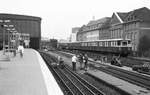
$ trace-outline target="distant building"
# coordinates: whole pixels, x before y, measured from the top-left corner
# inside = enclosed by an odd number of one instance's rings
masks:
[[[138,54],[136,53],[140,54],[145,52],[150,51],[150,15],[150,11],[148,8],[144,7],[128,12],[114,12],[112,16],[113,17],[108,17],[102,18],[98,20],[94,20],[90,21],[87,25],[84,25],[80,27],[79,32],[77,32],[77,41],[90,41],[108,39],[127,39],[132,40],[127,43],[131,43],[133,53]],[[118,43],[116,43],[111,43],[111,45],[114,45]],[[107,44],[106,42],[105,44]]]
[[[103,39],[108,39],[109,37],[109,24],[110,18],[108,17],[106,17],[98,20],[94,20],[90,21],[87,25],[84,25],[80,28],[78,33],[77,34],[77,40],[80,41],[91,41]]]
[[[45,37],[42,37],[41,40],[40,45],[40,49],[45,49],[49,48],[50,44],[50,39]]]
[[[10,44],[9,48],[12,49],[16,49],[19,44],[23,44],[25,48],[29,48],[30,47],[29,42],[30,44],[30,34],[28,33],[10,33],[9,37],[10,39],[9,46]]]
[[[111,38],[117,38],[130,39],[131,41],[132,51],[135,53],[144,53],[147,49],[147,52],[150,48],[150,47],[149,43],[146,43],[147,42],[150,42],[150,15],[150,10],[148,8],[144,7],[139,9],[138,9],[128,12],[125,13],[121,12],[114,13],[111,20],[111,29],[110,27]],[[143,41],[143,38],[149,39],[149,40],[145,41],[145,42],[141,42],[142,39]],[[146,45],[141,45],[143,43]]]
[[[18,34],[23,35],[25,34],[26,36],[26,34],[30,36],[29,38],[30,42],[29,43],[29,47],[34,49],[38,49],[40,48],[41,34],[41,19],[40,17],[28,16],[24,15],[8,14],[0,14],[0,27],[1,25],[0,30],[0,47],[2,50],[4,40],[5,38],[5,45],[8,45],[8,34],[10,34],[10,35],[14,33],[16,34],[20,33]],[[17,42],[16,40],[18,39],[12,41],[16,43]],[[25,41],[26,43],[29,41]]]
[[[76,37],[78,30],[79,32],[79,27],[76,27],[72,28],[72,30],[70,38],[70,42],[76,42],[77,41],[77,37]]]

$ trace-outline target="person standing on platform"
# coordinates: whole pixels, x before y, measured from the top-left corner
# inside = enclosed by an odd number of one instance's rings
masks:
[[[76,55],[73,55],[72,59],[72,63],[73,71],[76,71],[76,67],[77,59]]]
[[[18,51],[20,54],[21,59],[23,57],[24,49],[23,44],[19,43],[21,44],[18,46]]]
[[[87,54],[86,53],[83,57],[84,66],[84,70],[87,71],[88,58]]]
[[[80,65],[80,69],[83,69],[83,55],[81,54],[79,54],[78,60]]]

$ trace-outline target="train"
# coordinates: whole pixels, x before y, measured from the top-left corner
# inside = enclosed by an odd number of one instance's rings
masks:
[[[106,53],[115,54],[119,54],[121,56],[128,56],[128,53],[129,55],[132,51],[131,42],[131,40],[127,39],[106,39],[104,40],[87,41],[78,41],[74,42],[62,43],[58,43],[58,48],[59,48],[67,50],[73,50],[86,51],[93,52]]]
[[[41,49],[45,50],[46,51],[51,50],[52,51],[56,49],[57,49],[57,45],[58,41],[57,39],[51,39],[49,40],[42,40],[41,43]]]

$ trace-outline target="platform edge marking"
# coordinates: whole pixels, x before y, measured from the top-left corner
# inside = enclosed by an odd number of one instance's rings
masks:
[[[44,61],[40,55],[37,51],[35,51],[38,57],[38,59],[41,69],[45,83],[47,89],[48,95],[64,95],[60,88],[56,82],[56,81],[53,76],[50,72]],[[51,83],[55,84],[55,87],[52,86]]]

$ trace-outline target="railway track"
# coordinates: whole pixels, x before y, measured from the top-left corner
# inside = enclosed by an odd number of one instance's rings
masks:
[[[75,73],[68,68],[66,67],[64,70],[65,73],[67,73],[73,77],[71,78],[74,78],[78,80],[81,84],[85,85],[87,89],[88,89],[93,93],[97,95],[105,95],[102,91],[98,89],[93,85],[81,77],[76,73]]]
[[[70,70],[65,67],[63,70],[59,68],[54,68],[50,66],[50,62],[51,64],[54,60],[55,62],[55,60],[49,58],[48,55],[46,55],[42,54],[42,55],[45,60],[49,65],[49,67],[55,76],[56,77],[58,78],[56,79],[60,81],[58,82],[63,82],[60,84],[65,87],[64,91],[65,95],[106,95],[101,91],[97,89],[97,88],[93,86],[89,83]]]
[[[54,60],[55,59],[50,59],[49,55],[45,54],[42,52],[40,52],[41,55],[45,61],[48,67],[52,73],[55,78],[57,82],[60,86],[60,87],[64,93],[66,95],[74,95],[74,94],[70,88],[69,88],[65,82],[65,80],[61,80],[63,79],[58,75],[59,74],[55,72],[55,71],[50,65]]]
[[[98,70],[105,72],[119,78],[129,82],[140,86],[148,89],[149,91],[150,89],[150,83],[149,80],[150,82],[150,77],[137,73],[136,73],[129,71],[117,68],[111,67],[112,66],[107,66],[107,68],[103,66],[99,67],[95,67],[92,63],[91,66],[92,67],[93,67]],[[63,54],[68,57],[72,57],[69,55],[64,53],[60,53]],[[100,63],[92,61],[91,62],[93,63],[100,64]]]
[[[124,70],[110,67],[105,68],[103,67],[96,67],[93,65],[90,66],[93,67],[98,70],[105,72],[119,78],[125,80],[129,82],[140,86],[148,89],[149,91],[150,89],[150,85],[149,80],[150,82],[150,77],[144,76],[139,74]]]
[[[93,85],[94,87],[94,88],[98,89],[103,92],[107,95],[131,95],[129,93],[122,90],[117,87],[111,85],[103,81],[98,80],[95,78],[86,74],[85,76],[85,74],[81,74],[76,72],[76,74],[80,76],[80,80],[84,79],[85,80],[89,83]],[[64,66],[68,68],[66,69],[69,69],[71,71],[73,70],[69,67],[71,66],[66,65]],[[49,53],[55,56],[56,56],[58,55],[54,54],[54,51],[53,53]],[[82,83],[84,83],[83,81]]]

